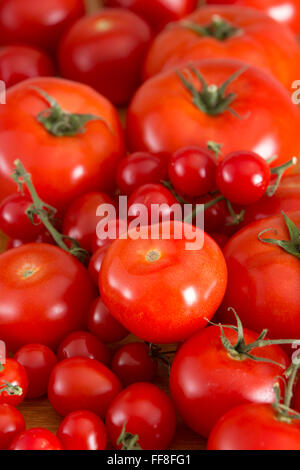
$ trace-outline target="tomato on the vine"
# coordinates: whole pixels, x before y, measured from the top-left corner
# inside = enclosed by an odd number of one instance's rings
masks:
[[[25,368],[14,359],[7,358],[3,364],[0,364],[0,404],[6,403],[11,405],[16,406],[23,401],[26,396],[28,388],[28,379],[27,374]]]

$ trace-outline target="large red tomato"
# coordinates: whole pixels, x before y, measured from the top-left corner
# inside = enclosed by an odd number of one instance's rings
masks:
[[[180,22],[172,24],[156,38],[149,52],[145,66],[145,78],[152,76],[162,71],[187,64],[193,61],[210,58],[230,58],[240,60],[263,69],[277,78],[290,92],[292,83],[300,76],[300,49],[296,38],[290,30],[262,13],[255,10],[233,6],[211,6],[200,9]]]
[[[76,259],[59,248],[51,245],[41,244],[28,244],[8,251],[0,255],[0,334],[1,340],[5,341],[8,350],[14,351],[25,344],[32,343],[39,343],[54,347],[71,331],[84,328],[87,320],[86,316],[90,305],[94,299],[94,288],[86,270]]]
[[[87,86],[57,78],[41,78],[28,80],[11,88],[7,93],[7,105],[0,105],[0,200],[9,194],[16,191],[16,186],[11,177],[14,160],[19,157],[27,170],[32,174],[33,181],[41,198],[58,209],[64,209],[78,196],[92,190],[107,191],[114,187],[116,166],[123,154],[123,140],[121,126],[116,111],[108,101]],[[49,117],[49,103],[39,90],[43,91],[55,99],[65,112],[57,118],[56,112]],[[85,115],[79,123],[77,118],[65,113],[79,113]],[[83,123],[90,115],[94,115],[94,121]]]
[[[195,69],[181,68],[177,71],[167,71],[156,76],[144,83],[134,97],[128,110],[127,127],[128,142],[132,150],[166,151],[173,152],[182,147],[194,145],[205,147],[210,140],[224,144],[222,148],[222,156],[241,149],[254,151],[266,159],[277,156],[272,165],[278,165],[289,160],[300,153],[299,129],[300,125],[300,111],[292,102],[291,97],[280,83],[260,70],[250,66],[244,71],[244,64],[233,60],[209,59],[195,64]],[[220,86],[240,71],[240,75],[228,85],[224,91],[211,86],[205,88],[196,76],[198,71],[209,85]],[[192,84],[193,90],[188,89]]]

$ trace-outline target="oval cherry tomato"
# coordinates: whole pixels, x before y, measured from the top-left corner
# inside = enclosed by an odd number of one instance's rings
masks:
[[[89,411],[83,410],[79,410],[71,413],[66,416],[61,423],[57,432],[57,436],[62,445],[64,450],[105,450],[107,441],[106,430],[103,421],[95,414]]]
[[[90,333],[83,331],[77,331],[69,334],[60,344],[57,352],[58,360],[61,361],[68,358],[75,357],[84,357],[96,360],[106,365],[110,363],[110,352],[106,346],[94,335]]]
[[[88,317],[88,329],[102,341],[106,343],[118,342],[124,339],[129,334],[127,330],[111,315],[100,297],[95,300],[91,307]]]
[[[27,393],[28,387],[28,379],[25,368],[14,359],[6,358],[5,363],[0,365],[0,370],[2,366],[2,370],[0,372],[0,404],[6,403],[10,405],[16,406],[23,401]]]
[[[62,446],[56,437],[53,433],[46,429],[37,427],[29,429],[18,435],[13,441],[10,447],[10,450],[62,450]]]
[[[52,371],[49,382],[48,393],[48,397],[51,404],[57,413],[64,416],[73,411],[84,409],[92,411],[103,418],[109,405],[122,389],[121,383],[114,373],[109,370],[105,365],[93,359],[78,357],[73,357],[58,363]]]
[[[89,273],[92,279],[96,286],[98,286],[99,278],[99,274],[104,257],[108,248],[109,244],[106,244],[96,250],[90,260],[88,268]]]
[[[66,34],[60,46],[59,56],[60,68],[63,76],[69,79],[88,84],[105,96],[116,105],[123,105],[127,103],[141,82],[141,71],[145,55],[149,47],[152,34],[148,24],[138,16],[131,12],[119,9],[107,9],[81,19]]]
[[[117,443],[124,426],[127,433],[138,436],[138,445],[144,450],[162,450],[168,448],[174,436],[176,425],[176,414],[172,403],[169,397],[155,385],[141,382],[129,386],[118,395],[111,404],[106,415],[106,425],[108,433],[113,445],[117,449],[121,449],[123,445]]]
[[[55,348],[62,339],[71,331],[83,328],[86,323],[86,313],[95,296],[95,289],[87,271],[77,259],[57,247],[41,243],[31,243],[8,251],[0,255],[0,323],[1,339],[7,343],[8,350],[15,351],[25,344],[34,343],[39,343]]]
[[[156,376],[158,366],[157,359],[151,356],[151,352],[148,344],[137,342],[133,342],[121,346],[114,354],[111,367],[114,373],[119,377],[123,384],[128,385],[138,382],[151,382]]]
[[[27,344],[18,350],[14,356],[15,360],[25,368],[28,378],[28,390],[26,396],[28,398],[36,398],[45,395],[47,391],[50,373],[57,362],[57,358],[52,350],[46,346],[41,344]]]
[[[18,435],[25,430],[25,421],[23,416],[15,407],[8,404],[0,404],[0,450],[8,450],[13,439]]]

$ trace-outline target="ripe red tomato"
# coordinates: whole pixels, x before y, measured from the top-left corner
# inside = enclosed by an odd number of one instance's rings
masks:
[[[125,432],[138,437],[137,444],[144,450],[163,450],[168,448],[174,436],[176,425],[176,414],[172,403],[169,397],[155,385],[141,382],[131,385],[125,389],[114,399],[109,408],[106,415],[106,425],[109,437],[113,445],[117,449],[121,449],[123,445],[117,443],[125,424]]]
[[[109,244],[105,244],[104,246],[98,248],[93,254],[93,255],[90,260],[88,268],[89,273],[92,279],[96,286],[98,286],[99,276],[99,274],[104,257],[108,248]]]
[[[145,19],[156,30],[162,29],[167,24],[171,22],[176,21],[185,16],[195,9],[198,3],[198,0],[106,0],[104,5],[111,7],[115,7],[128,8]]]
[[[236,234],[228,243],[225,248],[224,253],[228,269],[228,284],[227,289],[219,316],[222,321],[226,323],[228,318],[227,308],[232,307],[236,310],[244,326],[255,331],[261,331],[264,327],[268,329],[270,337],[277,338],[300,338],[300,293],[299,289],[300,269],[299,259],[278,246],[260,241],[258,237],[261,232],[267,229],[271,230],[261,235],[261,239],[291,240],[282,215],[264,219],[247,226]],[[300,212],[286,213],[299,229],[300,227]]]
[[[141,342],[133,342],[121,346],[114,354],[111,367],[114,373],[119,377],[123,384],[128,385],[138,382],[151,382],[155,377],[157,372],[158,364],[157,360],[151,354],[149,345]]]
[[[49,382],[48,391],[48,397],[51,404],[58,414],[65,416],[71,412],[83,409],[92,411],[103,418],[109,405],[122,389],[121,383],[114,373],[109,370],[105,365],[93,359],[78,357],[73,357],[58,363],[52,371]]]
[[[25,421],[22,415],[15,407],[8,404],[0,404],[0,450],[8,450],[13,439],[18,435],[25,430]]]
[[[106,343],[111,343],[121,341],[128,335],[128,331],[111,315],[100,297],[95,300],[91,307],[88,317],[88,329],[102,341]]]
[[[41,2],[37,0],[5,0],[0,2],[0,19],[1,43],[5,44],[17,42],[23,42],[37,46],[47,50],[47,51],[54,52],[61,37],[71,24],[79,18],[84,15],[84,0],[44,0]]]
[[[181,22],[171,25],[156,38],[149,52],[145,65],[144,76],[148,78],[164,70],[168,70],[195,61],[211,58],[236,59],[262,69],[276,77],[290,92],[292,84],[300,73],[300,52],[297,40],[291,31],[264,14],[255,10],[240,7],[235,6],[209,6],[199,9]]]
[[[14,351],[25,344],[34,343],[39,343],[55,348],[62,339],[71,331],[85,327],[86,321],[86,313],[95,296],[95,289],[87,271],[78,260],[57,247],[41,243],[34,243],[25,245],[8,251],[0,255],[0,323],[1,339],[6,342],[8,350]]]
[[[82,331],[76,331],[69,334],[60,344],[57,353],[58,360],[61,361],[68,358],[75,357],[85,357],[96,360],[103,363],[103,364],[108,365],[110,361],[110,352],[106,346],[94,335],[88,332]]]
[[[176,221],[169,224],[163,223],[158,226],[158,239],[151,239],[150,227],[148,227],[147,239],[131,239],[132,233],[128,231],[128,238],[116,240],[108,250],[101,267],[99,285],[103,301],[113,316],[118,320],[130,331],[141,339],[154,343],[168,343],[184,340],[196,330],[206,325],[205,317],[210,319],[214,314],[222,300],[226,287],[226,267],[221,250],[212,239],[198,228],[194,228],[195,232],[190,233],[192,226]],[[204,238],[203,248],[193,245],[191,250],[187,248],[187,236],[197,235],[199,243]],[[170,238],[165,240],[162,233],[170,227]]]
[[[11,177],[14,159],[21,154],[22,163],[32,175],[33,182],[39,195],[44,201],[60,210],[65,210],[75,198],[89,191],[109,191],[114,188],[116,166],[123,154],[123,140],[120,122],[115,110],[106,99],[84,85],[55,78],[40,78],[25,81],[11,88],[7,93],[7,104],[0,107],[0,200],[12,193],[16,192],[16,186]],[[65,111],[96,116],[105,120],[94,120],[85,124],[85,129],[80,126],[76,131],[73,122],[66,114],[60,117],[64,122],[45,123],[51,127],[48,132],[38,119],[47,119],[49,112],[49,104],[36,88],[44,91],[54,98]],[[75,135],[64,136],[66,133],[74,131]]]
[[[14,359],[6,358],[5,364],[2,364],[2,370],[0,370],[0,404],[6,403],[11,405],[16,406],[23,401],[27,393],[28,387],[28,379],[25,368]],[[6,383],[11,385],[15,389],[11,390],[8,384],[9,391],[6,387]]]
[[[223,59],[209,59],[195,64],[195,70],[200,71],[208,85],[221,85],[236,73],[241,73],[227,88],[222,98],[232,100],[228,111],[222,111],[224,100],[218,101],[218,106],[212,106],[209,102],[213,94],[217,93],[215,87],[209,87],[209,97],[203,94],[200,82],[192,71],[188,74],[187,69],[180,67],[181,79],[176,71],[168,71],[149,80],[138,90],[129,107],[127,118],[127,134],[130,150],[167,151],[172,153],[180,148],[189,145],[206,147],[207,141],[212,140],[223,144],[221,157],[234,151],[247,150],[256,152],[266,160],[278,155],[277,159],[273,161],[272,167],[288,161],[300,152],[300,145],[298,136],[300,111],[292,102],[290,96],[280,83],[262,71],[249,66],[242,74],[244,64],[236,61]],[[194,97],[182,82],[183,76],[195,87]],[[200,98],[205,100],[206,113],[196,106]]]
[[[105,214],[103,218],[104,219],[100,218],[96,228],[96,233],[93,235],[91,243],[92,251],[94,253],[100,248],[107,249],[113,242],[117,238],[128,229],[128,224],[127,220],[121,219],[107,219]]]
[[[57,358],[52,350],[46,346],[41,344],[27,344],[18,350],[14,356],[15,360],[25,368],[28,378],[28,390],[26,396],[28,398],[35,398],[40,397],[46,394],[47,390],[50,373],[57,362]]]
[[[300,450],[300,427],[299,420],[293,419],[289,422],[278,419],[276,412],[271,405],[255,404],[248,404],[238,406],[232,409],[221,418],[213,429],[208,441],[207,450],[214,450]]]
[[[18,435],[13,441],[10,446],[10,450],[62,450],[62,446],[54,434],[48,430],[43,428],[31,428]]]
[[[143,19],[129,11],[118,9],[107,9],[86,17],[75,23],[65,36],[60,46],[59,55],[60,69],[64,77],[80,82],[88,84],[106,97],[116,105],[123,105],[128,102],[141,82],[141,73],[145,55],[149,47],[152,34],[149,26]]]
[[[107,441],[105,426],[102,420],[95,414],[89,411],[83,410],[79,410],[71,413],[66,416],[61,423],[57,432],[57,436],[62,445],[64,450],[105,450]]]

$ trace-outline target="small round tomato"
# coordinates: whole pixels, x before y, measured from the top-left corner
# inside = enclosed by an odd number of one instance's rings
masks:
[[[62,445],[64,450],[105,450],[107,441],[106,430],[103,421],[94,413],[84,410],[78,410],[69,414],[64,418],[59,427],[57,432],[57,436]]]
[[[23,401],[27,393],[28,387],[28,379],[25,368],[14,359],[6,358],[5,364],[0,364],[0,404],[6,403],[11,405],[16,406]]]
[[[113,445],[117,449],[126,448],[126,444],[130,441],[130,437],[138,436],[137,443],[143,450],[163,450],[168,448],[174,436],[176,425],[176,415],[173,404],[168,396],[155,385],[141,382],[131,385],[125,389],[114,399],[109,408],[106,415],[106,423],[107,431]],[[122,433],[125,436],[121,443],[117,443]]]
[[[8,404],[3,404],[3,402],[0,406],[0,450],[8,450],[13,439],[18,435],[25,430],[25,421],[23,416],[15,407]]]
[[[107,244],[97,249],[94,253],[90,260],[88,268],[89,273],[91,277],[91,278],[97,287],[98,285],[99,279],[99,275],[102,263],[103,260],[109,245],[110,244]]]
[[[78,260],[58,247],[42,243],[30,243],[8,251],[0,255],[0,323],[1,339],[6,342],[8,350],[15,351],[25,344],[34,343],[44,344],[55,349],[59,342],[71,331],[84,328],[86,323],[86,313],[95,297],[95,288],[89,276],[88,272]]]
[[[128,385],[138,382],[150,382],[154,379],[157,372],[158,364],[156,359],[152,357],[149,345],[141,342],[133,342],[121,346],[115,353],[113,357],[111,367],[114,373],[119,377],[123,384]]]
[[[266,161],[258,155],[252,152],[247,152],[239,151],[227,155],[218,166],[217,175],[217,186],[221,193],[231,202],[242,205],[250,205],[256,203],[265,193],[268,187],[270,181],[271,175],[270,169]]]
[[[59,441],[53,433],[44,428],[32,428],[23,432],[16,437],[11,444],[10,449],[11,450],[62,450],[62,447]]]
[[[141,78],[141,71],[145,55],[149,47],[152,34],[149,26],[143,19],[129,11],[118,9],[105,9],[81,19],[68,31],[61,43],[59,54],[60,69],[64,77],[89,85],[106,97],[115,104],[120,106],[126,104],[140,84]]]
[[[17,351],[14,357],[25,369],[28,377],[28,390],[26,396],[28,398],[36,398],[45,395],[47,391],[49,377],[53,368],[57,362],[57,358],[52,350],[46,346],[41,344],[27,344]]]
[[[121,219],[117,219],[104,216],[103,218],[100,218],[96,228],[96,233],[93,235],[91,243],[92,248],[92,252],[95,253],[99,248],[103,248],[107,249],[113,242],[117,238],[128,229],[128,224],[127,220]]]
[[[73,411],[84,409],[89,410],[104,418],[107,409],[111,402],[118,394],[122,388],[121,383],[114,373],[109,370],[105,365],[93,359],[78,357],[73,357],[62,361],[57,364],[52,371],[49,382],[48,391],[48,397],[51,404],[57,413],[64,416]]]
[[[88,317],[88,329],[102,341],[106,343],[111,343],[120,341],[124,339],[129,334],[127,330],[112,316],[102,301],[101,296],[95,300],[91,307]]]
[[[136,239],[136,233],[129,230],[126,239],[116,240],[108,250],[102,264],[99,281],[102,299],[112,315],[139,338],[152,343],[168,343],[184,340],[195,331],[206,325],[206,318],[211,319],[223,298],[227,283],[226,265],[221,251],[215,242],[200,229],[178,221],[169,222],[165,222],[157,226],[147,227],[142,239]],[[152,229],[157,229],[153,240],[151,236]]]
[[[76,357],[84,357],[96,360],[106,365],[110,363],[110,352],[106,346],[94,335],[88,332],[82,331],[77,331],[69,334],[60,344],[58,348],[57,355],[59,361],[69,358]]]

